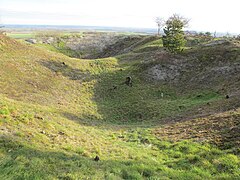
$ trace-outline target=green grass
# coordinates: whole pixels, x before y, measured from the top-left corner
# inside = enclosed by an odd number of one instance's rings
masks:
[[[114,128],[106,129],[87,127],[82,126],[73,121],[66,124],[65,119],[61,118],[53,112],[37,106],[32,107],[34,110],[30,112],[17,111],[21,109],[29,110],[29,105],[15,102],[5,99],[1,104],[1,120],[8,118],[7,122],[4,120],[2,125],[8,129],[10,126],[14,134],[7,133],[0,139],[0,154],[1,160],[0,167],[0,179],[77,179],[81,178],[102,179],[157,179],[162,176],[165,179],[187,179],[191,178],[196,179],[202,178],[229,179],[240,177],[239,166],[240,159],[237,156],[226,153],[211,145],[189,141],[183,141],[175,143],[158,139],[153,135],[150,128],[138,128],[114,130]],[[36,116],[36,112],[51,114],[53,119],[50,121],[47,119],[40,119],[41,115]],[[92,161],[96,154],[100,156],[100,162]],[[10,106],[7,104],[15,104]]]
[[[50,51],[61,53],[70,57],[74,57],[78,58],[81,57],[82,53],[81,55],[81,52],[78,52],[65,47],[65,46],[66,45],[62,44],[56,46],[48,44],[36,44],[36,46],[41,47]]]
[[[152,130],[148,128],[138,128],[114,130],[114,128],[106,129],[87,127],[82,126],[73,121],[66,124],[66,120],[56,115],[55,112],[48,111],[52,116],[53,120],[44,119],[40,119],[41,115],[35,116],[31,113],[39,112],[46,113],[46,110],[34,105],[34,112],[18,112],[18,108],[24,108],[29,111],[29,105],[16,103],[14,107],[9,107],[8,104],[15,104],[6,99],[1,104],[1,109],[13,109],[6,113],[2,113],[1,120],[8,118],[8,122],[4,121],[2,125],[8,129],[9,127],[14,128],[14,134],[8,133],[0,139],[0,154],[1,160],[0,167],[0,179],[83,179],[91,177],[91,179],[157,179],[162,176],[165,179],[203,179],[201,178],[230,179],[240,177],[239,166],[240,159],[234,155],[226,153],[211,145],[189,141],[183,141],[175,143],[158,139],[152,134]],[[96,154],[100,156],[100,162],[92,161]],[[40,129],[44,129],[44,132]]]
[[[160,122],[164,118],[169,117],[169,115],[174,116],[210,102],[215,101],[222,99],[221,95],[215,92],[210,91],[192,92],[187,95],[179,95],[175,89],[168,86],[160,85],[152,85],[145,82],[141,80],[136,76],[132,76],[133,80],[133,87],[129,87],[124,84],[122,85],[126,76],[129,74],[133,74],[133,71],[129,70],[123,71],[119,71],[115,72],[105,75],[101,78],[101,83],[96,85],[95,95],[95,99],[97,103],[99,110],[105,117],[108,121],[111,120],[116,123],[137,123],[156,122]],[[113,86],[117,86],[117,88],[113,90],[112,89]],[[163,97],[160,96],[163,94]]]
[[[8,36],[12,38],[19,39],[24,39],[33,38],[36,36],[32,33],[7,33],[7,37]]]
[[[3,69],[0,74],[0,179],[208,179],[240,179],[239,165],[240,157],[227,150],[222,150],[214,145],[192,139],[177,142],[169,140],[164,140],[154,134],[155,128],[164,126],[163,120],[192,113],[209,103],[222,103],[224,96],[213,89],[190,89],[181,93],[177,87],[170,84],[156,84],[146,81],[141,75],[144,70],[142,62],[148,52],[139,50],[151,46],[158,46],[158,42],[154,41],[137,47],[138,51],[121,56],[92,60],[85,60],[70,58],[62,54],[51,46],[38,47],[24,44],[4,37],[0,41],[0,49],[2,53],[0,60],[0,65]],[[127,76],[131,76],[133,80],[133,87],[125,86],[124,81]],[[93,160],[97,154],[100,158],[99,163]],[[139,55],[136,59],[135,53]]]

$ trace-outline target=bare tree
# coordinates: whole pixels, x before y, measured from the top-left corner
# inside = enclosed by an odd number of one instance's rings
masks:
[[[0,34],[2,34],[6,31],[3,31],[4,26],[1,26],[0,24]]]
[[[214,36],[215,39],[217,36],[217,32],[215,31],[213,36]]]
[[[160,30],[164,27],[165,23],[165,20],[163,18],[159,17],[158,16],[155,20],[156,24],[157,22],[158,30],[158,35],[160,35]]]
[[[231,35],[228,31],[226,34],[227,39],[228,38],[232,37],[231,36]]]
[[[0,34],[3,34],[4,33],[4,29],[3,31],[4,26],[1,19],[1,14],[0,17]]]
[[[2,23],[1,16],[0,14],[0,33],[3,34],[4,33],[3,29],[4,27]]]
[[[172,26],[179,26],[179,25],[183,27],[181,28],[185,28],[188,27],[190,19],[184,18],[186,17],[181,16],[178,14],[174,14],[166,21],[166,25],[168,25],[172,24]]]

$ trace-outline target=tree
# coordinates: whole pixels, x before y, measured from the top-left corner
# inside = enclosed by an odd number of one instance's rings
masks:
[[[240,40],[240,34],[235,38],[238,40]]]
[[[0,25],[0,34],[4,34],[2,33],[6,32],[2,29],[5,27]]]
[[[166,22],[166,28],[165,26],[164,31],[165,35],[162,37],[163,41],[163,46],[167,48],[169,51],[174,53],[181,52],[186,42],[184,38],[184,33],[183,28],[188,26],[189,20],[177,14],[173,14]]]
[[[159,17],[158,16],[155,20],[156,24],[157,22],[158,30],[158,35],[160,35],[160,30],[164,27],[165,23],[165,20],[163,18]]]
[[[205,32],[205,35],[211,37],[211,33],[209,32]]]
[[[0,34],[3,34],[4,32],[3,27],[4,29],[4,27],[1,20],[1,15],[0,18]]]
[[[213,37],[216,38],[217,36],[217,32],[215,30]]]

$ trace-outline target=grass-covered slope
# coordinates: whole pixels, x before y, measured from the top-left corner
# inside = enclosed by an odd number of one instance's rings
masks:
[[[155,65],[166,63],[168,59],[192,59],[191,50],[188,54],[177,57],[166,54],[161,48],[158,39],[132,45],[132,50],[116,57],[93,60],[82,60],[70,58],[61,54],[49,51],[43,48],[24,44],[4,36],[0,35],[0,134],[0,179],[191,179],[219,178],[226,179],[231,179],[240,177],[238,147],[229,146],[230,150],[221,150],[216,145],[207,143],[204,138],[200,139],[182,132],[177,141],[174,137],[175,132],[168,129],[178,128],[165,123],[185,122],[179,129],[186,129],[189,134],[191,127],[185,120],[193,117],[221,112],[239,105],[233,93],[227,101],[224,92],[219,92],[215,87],[209,88],[199,88],[195,85],[188,91],[184,89],[186,81],[163,82],[150,77],[149,72]],[[228,113],[229,118],[236,117],[231,123],[231,127],[235,127],[234,131],[238,130],[239,126],[238,109],[233,113]],[[124,84],[126,76],[131,76],[133,80],[133,88]],[[97,162],[92,159],[98,154],[101,160]],[[208,131],[210,137],[216,137]],[[210,122],[219,123],[209,118]],[[233,139],[238,146],[237,139]],[[237,86],[234,92],[238,92]],[[196,127],[192,131],[197,131]]]

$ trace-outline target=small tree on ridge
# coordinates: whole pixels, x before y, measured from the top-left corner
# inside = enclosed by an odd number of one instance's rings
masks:
[[[166,22],[166,28],[165,26],[164,31],[165,35],[162,37],[163,41],[163,46],[167,48],[170,52],[175,53],[180,52],[182,51],[185,44],[184,33],[183,28],[187,26],[189,21],[189,20],[177,14],[173,14]]]

